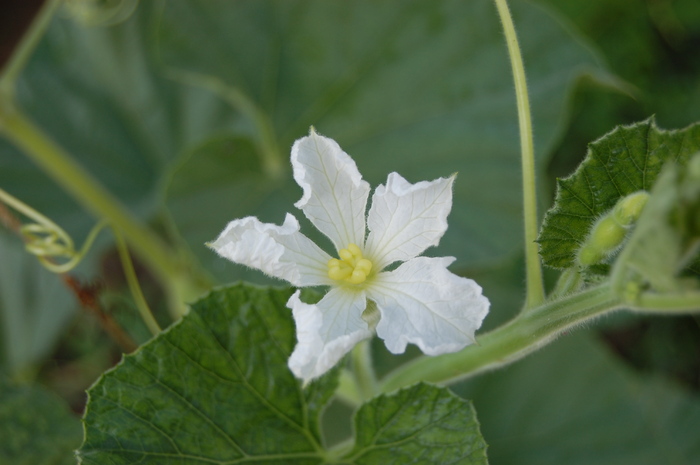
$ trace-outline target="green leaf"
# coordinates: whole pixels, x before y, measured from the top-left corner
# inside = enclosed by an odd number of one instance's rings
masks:
[[[489,445],[490,460],[501,465],[586,465],[623,465],[694,464],[700,460],[700,445],[696,428],[700,421],[700,399],[696,392],[687,391],[661,377],[638,374],[615,358],[590,333],[564,334],[556,343],[520,362],[454,387],[457,393],[472,399],[479,414],[482,432]]]
[[[634,121],[629,119],[631,114],[640,115],[636,119],[651,114],[657,115],[659,121],[670,127],[681,127],[697,119],[697,109],[700,104],[700,87],[695,85],[700,71],[700,61],[695,59],[697,47],[695,42],[700,29],[700,10],[695,0],[676,0],[653,5],[648,8],[639,8],[639,4],[625,0],[540,0],[566,15],[605,55],[605,60],[617,74],[634,86],[634,102],[629,100],[616,107],[603,109],[607,114],[589,112],[588,120],[607,119],[616,114],[618,121]]]
[[[0,441],[0,463],[16,465],[68,465],[76,463],[73,450],[79,446],[82,435],[80,421],[70,413],[65,402],[43,388],[36,386],[11,386],[0,380]]]
[[[222,211],[229,211],[233,208],[242,211],[252,211],[269,195],[272,188],[265,177],[261,161],[255,152],[254,143],[248,138],[229,136],[221,136],[208,139],[189,151],[177,167],[168,189],[168,207],[179,221],[179,229],[186,232],[185,239],[190,247],[199,255],[211,256],[212,252],[203,245],[214,239],[216,234],[216,229],[212,229],[212,225],[221,223]],[[221,276],[232,276],[234,265],[226,260],[210,260],[211,270]],[[240,276],[250,281],[256,278],[261,282],[260,273],[247,269],[241,271]]]
[[[315,414],[333,391],[335,380],[322,379],[305,392],[287,368],[287,360],[295,341],[293,322],[285,304],[293,290],[264,289],[241,284],[215,291],[193,305],[191,312],[177,324],[131,355],[126,356],[116,369],[105,374],[89,391],[89,401],[85,417],[86,439],[79,453],[83,464],[105,464],[149,463],[166,464],[226,462],[237,463],[256,459],[257,463],[320,464],[320,435]]]
[[[357,413],[355,420],[357,435],[355,447],[347,459],[350,463],[359,465],[382,464],[487,464],[486,444],[482,438],[472,403],[456,396],[446,389],[424,384],[419,384],[390,395],[383,395],[362,406]]]
[[[296,339],[290,310],[284,306],[293,290],[264,288],[238,284],[216,290],[193,305],[192,310],[177,324],[123,360],[116,368],[106,373],[89,391],[89,400],[84,420],[86,436],[79,455],[83,464],[113,465],[134,463],[173,464],[223,463],[300,464],[348,463],[322,448],[319,416],[337,387],[337,368],[303,389],[287,368],[287,361]],[[420,384],[390,396],[380,396],[362,407],[356,417],[357,442],[348,459],[357,464],[390,463],[485,463],[485,448],[471,404],[442,389]],[[406,462],[407,457],[419,457],[423,462]]]
[[[584,242],[596,220],[611,209],[619,199],[639,190],[650,191],[665,161],[673,161],[684,167],[689,157],[700,149],[700,124],[695,124],[681,130],[668,131],[659,129],[652,118],[629,126],[621,126],[589,145],[589,149],[586,158],[571,176],[558,180],[558,187],[554,205],[546,214],[538,240],[542,257],[546,265],[562,269],[574,266],[577,251]]]
[[[459,267],[483,265],[514,255],[521,245],[521,184],[515,102],[510,67],[495,8],[490,0],[455,0],[392,2],[358,1],[256,1],[167,2],[159,32],[164,62],[191,77],[198,76],[205,86],[237,107],[249,124],[231,137],[248,136],[253,146],[277,147],[274,155],[282,166],[288,166],[289,148],[294,140],[307,134],[310,126],[336,140],[357,161],[360,171],[373,186],[385,182],[387,174],[395,170],[412,182],[459,173],[449,229],[436,253],[460,257]],[[223,154],[199,152],[178,169],[165,201],[186,241],[194,246],[197,255],[221,276],[235,276],[234,271],[216,263],[221,260],[200,244],[212,240],[230,219],[252,215],[278,224],[301,193],[288,170],[280,176],[259,176],[254,194],[231,196],[242,182],[234,166],[236,158],[250,159],[249,151],[228,151],[229,162],[219,168],[216,163]],[[521,34],[533,106],[540,168],[567,117],[565,100],[576,79],[583,74],[603,75],[594,55],[542,10],[528,2],[513,2],[514,18]],[[201,173],[198,183],[186,181],[192,172]],[[229,189],[221,189],[227,173]]]
[[[159,10],[157,2],[141,2],[134,14],[125,22],[108,27],[89,27],[73,20],[61,9],[17,83],[17,103],[43,130],[117,198],[141,218],[149,218],[159,205],[161,187],[169,166],[188,146],[217,131],[230,130],[236,118],[226,106],[206,91],[180,85],[164,76],[155,52],[153,32]],[[82,212],[74,200],[59,188],[12,145],[0,138],[0,183],[4,189],[50,217],[72,234],[86,234],[95,220]]]
[[[0,363],[11,377],[18,376],[30,365],[40,362],[54,346],[58,338],[75,313],[76,308],[75,299],[62,283],[60,277],[44,269],[37,259],[25,250],[20,240],[0,233],[0,328],[2,351]]]

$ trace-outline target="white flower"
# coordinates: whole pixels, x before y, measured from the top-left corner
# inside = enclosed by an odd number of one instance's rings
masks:
[[[453,177],[412,184],[396,173],[389,174],[386,185],[380,185],[374,192],[370,211],[365,218],[370,187],[362,178],[353,160],[331,139],[316,134],[312,128],[310,135],[294,142],[291,156],[294,178],[303,190],[303,196],[296,204],[311,222],[334,243],[338,258],[332,257],[299,231],[299,222],[289,213],[281,226],[262,223],[254,216],[232,221],[211,245],[218,254],[237,263],[252,267],[297,286],[330,286],[328,293],[315,305],[300,301],[300,290],[292,295],[286,305],[292,309],[296,325],[298,342],[289,360],[289,367],[296,376],[307,381],[323,374],[339,361],[355,344],[376,332],[392,353],[402,353],[408,343],[416,344],[425,354],[434,355],[457,351],[474,341],[474,335],[488,311],[490,301],[481,294],[481,288],[472,280],[454,275],[446,268],[455,258],[418,257],[429,247],[437,245],[447,228],[446,218],[451,208]],[[390,271],[387,267],[396,262],[404,262]]]

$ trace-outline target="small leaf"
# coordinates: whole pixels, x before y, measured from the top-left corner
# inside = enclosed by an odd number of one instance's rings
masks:
[[[684,167],[690,155],[700,150],[700,124],[695,124],[681,130],[669,131],[659,129],[652,118],[645,121],[629,126],[621,126],[589,145],[589,150],[585,159],[574,173],[567,178],[558,180],[558,187],[554,205],[546,214],[538,241],[540,245],[540,252],[546,265],[562,269],[574,266],[577,250],[584,242],[592,226],[599,217],[611,209],[619,199],[640,190],[650,191],[664,163],[668,161],[674,161]]]
[[[387,464],[487,464],[486,444],[479,430],[479,425],[472,403],[456,396],[446,389],[424,384],[419,384],[392,395],[379,396],[361,407],[355,418],[357,435],[355,447],[347,460],[356,465]]]
[[[320,464],[320,436],[316,419],[318,412],[335,389],[335,374],[325,377],[303,390],[286,366],[295,340],[290,311],[284,306],[292,291],[288,289],[268,289],[239,284],[214,291],[194,305],[191,312],[178,323],[133,354],[125,357],[118,367],[104,375],[89,391],[89,401],[85,418],[86,439],[79,453],[83,464],[159,464],[236,463],[250,461],[269,464]]]
[[[0,463],[16,465],[68,465],[76,463],[73,450],[79,446],[82,434],[79,420],[72,415],[63,401],[41,387],[35,386],[11,386],[0,380],[0,439]]]

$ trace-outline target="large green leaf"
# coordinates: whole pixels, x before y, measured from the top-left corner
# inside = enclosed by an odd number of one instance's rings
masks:
[[[689,392],[657,376],[640,375],[613,358],[589,333],[564,335],[559,341],[525,360],[497,372],[484,375],[455,389],[459,394],[471,397],[478,411],[483,433],[489,444],[489,455],[492,463],[502,465],[551,465],[565,463],[569,465],[618,465],[695,464],[700,460],[700,445],[696,428],[700,421],[700,399],[697,392]]]
[[[591,144],[586,158],[572,175],[559,181],[554,206],[547,212],[538,241],[544,263],[555,268],[568,268],[574,265],[576,254],[596,220],[611,209],[619,199],[639,190],[647,191],[651,189],[664,163],[672,160],[684,166],[690,155],[700,150],[700,123],[681,130],[667,131],[659,129],[652,118],[643,122],[628,126],[621,126]]]
[[[11,376],[18,375],[30,365],[40,362],[54,346],[59,336],[74,315],[76,308],[76,302],[59,277],[43,268],[37,259],[24,250],[23,244],[19,239],[0,234],[0,324],[2,352],[0,364]]]
[[[44,131],[135,213],[143,218],[153,214],[167,167],[188,145],[223,128],[230,128],[236,118],[226,106],[206,92],[177,84],[163,76],[154,50],[153,29],[157,19],[158,2],[141,2],[140,6],[126,22],[110,27],[90,27],[75,21],[60,8],[47,33],[17,83],[17,102]],[[0,138],[0,186],[52,218],[72,233],[85,234],[94,220],[79,209],[76,203],[14,147]]]
[[[490,0],[407,1],[271,1],[168,1],[160,29],[163,61],[233,104],[249,117],[250,128],[235,137],[248,136],[251,146],[261,147],[260,139],[270,127],[276,139],[265,146],[276,147],[277,162],[286,167],[292,141],[307,134],[310,125],[335,140],[357,160],[360,171],[373,186],[385,182],[388,172],[397,171],[413,182],[458,173],[450,230],[435,253],[459,256],[461,266],[487,264],[511,255],[521,247],[521,185],[516,110],[510,67],[496,11]],[[226,152],[197,152],[176,173],[166,202],[184,236],[200,257],[212,264],[215,255],[200,245],[211,239],[233,218],[254,215],[279,223],[301,193],[288,172],[266,177],[261,167],[256,173],[256,193],[240,195],[240,172],[235,169],[237,155],[249,159],[249,152],[235,152],[235,148]],[[528,70],[540,166],[566,119],[566,97],[577,77],[587,73],[602,75],[594,55],[542,10],[528,2],[512,2]],[[191,172],[197,172],[201,181],[192,183]],[[215,162],[229,157],[224,165]]]
[[[125,357],[117,368],[103,376],[89,391],[89,401],[85,417],[86,437],[80,452],[82,463],[108,464],[145,463],[206,463],[214,461],[237,463],[256,456],[264,463],[319,463],[320,440],[314,416],[309,415],[308,404],[317,405],[317,399],[308,399],[308,392],[325,399],[332,388],[332,383],[325,384],[325,389],[305,392],[285,365],[294,342],[294,331],[285,304],[292,290],[269,290],[238,285],[214,292],[198,302],[182,321],[133,354]]]
[[[697,119],[697,109],[700,104],[700,88],[697,84],[700,67],[700,60],[696,59],[697,41],[700,36],[700,9],[696,0],[680,0],[649,4],[647,8],[640,8],[640,3],[627,0],[541,0],[564,13],[592,41],[597,45],[614,72],[634,86],[634,102],[630,99],[602,109],[607,114],[591,111],[584,120],[584,125],[596,125],[595,119],[617,117],[617,122],[638,120],[654,113],[664,126],[677,127],[683,126]]]
[[[397,458],[424,457],[434,463],[485,464],[485,448],[471,404],[456,397],[444,389],[420,385],[389,396],[382,396],[361,407],[356,420],[357,444],[346,460],[323,450],[318,418],[336,387],[337,369],[303,388],[286,367],[295,339],[291,312],[284,306],[293,290],[263,288],[238,284],[214,291],[195,304],[190,312],[177,324],[123,360],[117,367],[103,376],[89,391],[89,400],[84,420],[86,436],[79,455],[83,464],[113,465],[133,463],[156,464],[240,463],[287,464],[356,463],[412,463]]]
[[[79,446],[82,434],[79,420],[71,414],[64,402],[43,388],[36,386],[10,386],[0,379],[0,442],[0,463],[16,465],[68,465],[76,463],[73,451]]]

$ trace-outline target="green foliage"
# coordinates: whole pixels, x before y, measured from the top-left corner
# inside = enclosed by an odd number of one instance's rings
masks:
[[[323,449],[318,417],[336,387],[337,369],[303,389],[287,368],[287,361],[295,341],[291,312],[284,306],[293,290],[263,288],[240,284],[213,291],[195,304],[182,321],[124,359],[117,367],[103,376],[90,390],[85,422],[86,439],[79,453],[82,464],[173,463],[255,463],[304,464],[339,463],[371,464],[380,463],[412,463],[407,461],[391,462],[386,457],[424,457],[432,463],[485,463],[485,448],[471,404],[456,397],[444,389],[420,385],[391,396],[381,396],[361,408],[356,419],[357,444],[346,461],[329,454]]]
[[[18,104],[35,122],[115,196],[141,218],[151,217],[158,207],[160,188],[170,165],[184,149],[212,132],[231,126],[234,117],[218,99],[201,90],[181,86],[164,76],[155,50],[152,33],[158,10],[157,2],[140,2],[139,7],[127,22],[108,27],[86,27],[64,14],[58,14],[19,80],[16,97]],[[95,222],[87,215],[75,213],[80,210],[72,199],[6,140],[0,138],[0,183],[6,190],[51,218],[72,234],[84,235]]]
[[[374,399],[360,408],[355,419],[355,428],[357,432],[356,444],[347,461],[357,465],[370,464],[486,464],[486,445],[481,435],[472,404],[443,389],[424,384],[420,384],[389,396],[385,395]]]
[[[653,465],[670,463],[693,464],[700,455],[700,443],[697,436],[697,426],[700,422],[700,399],[696,392],[689,392],[659,375],[637,374],[610,353],[593,332],[565,334],[555,343],[529,358],[498,371],[474,379],[454,388],[457,393],[472,399],[478,412],[484,436],[489,442],[490,463],[505,465],[587,465]]]
[[[604,130],[620,122],[632,122],[655,113],[662,125],[669,127],[682,127],[697,119],[697,109],[700,104],[700,89],[697,85],[697,76],[700,71],[700,61],[696,59],[698,38],[700,38],[700,12],[696,0],[685,0],[636,2],[628,0],[578,0],[572,1],[540,0],[566,16],[601,52],[613,71],[635,87],[631,91],[634,97],[615,101],[606,96],[607,102],[604,107],[588,106],[586,116],[579,122],[588,128],[595,127],[600,119],[611,122]],[[588,95],[588,99],[600,102],[599,95]],[[599,131],[583,141],[591,140]]]
[[[163,464],[170,463],[219,461],[236,463],[247,457],[266,457],[270,462],[289,463],[318,463],[319,437],[314,418],[309,415],[307,402],[318,405],[317,397],[325,398],[334,387],[328,381],[323,389],[314,389],[310,400],[285,366],[294,342],[293,324],[284,305],[292,290],[268,290],[238,285],[233,287],[213,292],[193,306],[192,311],[179,323],[122,361],[116,369],[103,376],[89,391],[89,401],[85,418],[86,438],[80,452],[82,463],[115,464],[138,461]]]
[[[80,421],[69,412],[65,403],[44,388],[36,386],[12,386],[0,379],[0,442],[0,463],[16,465],[75,465],[74,450],[79,446],[81,435]]]
[[[43,268],[36,258],[25,251],[21,240],[0,233],[0,328],[2,336],[0,340],[0,366],[10,377],[21,376],[23,371],[42,360],[55,345],[60,335],[75,312],[75,300],[62,284],[60,278]]]
[[[183,258],[189,248],[219,279],[260,278],[220,259],[203,246],[231,219],[252,214],[277,224],[301,194],[288,169],[288,147],[312,125],[335,139],[356,159],[363,175],[375,186],[396,170],[412,181],[459,173],[449,231],[436,254],[453,255],[484,286],[494,305],[487,324],[494,327],[519,308],[521,291],[520,174],[511,73],[492,0],[381,1],[309,0],[170,1],[141,3],[129,20],[106,28],[85,26],[59,14],[17,84],[17,105],[140,220],[151,221],[175,243],[180,233]],[[198,302],[184,319],[105,374],[90,391],[81,458],[84,464],[170,463],[381,464],[486,463],[485,447],[471,404],[441,389],[422,384],[371,400],[357,411],[354,444],[325,451],[319,416],[336,389],[336,372],[302,388],[285,367],[295,336],[286,303],[291,291],[238,286],[217,290]],[[660,379],[640,377],[618,366],[590,339],[565,337],[556,347],[523,363],[474,381],[467,393],[476,396],[495,463],[693,463],[700,453],[694,433],[700,420],[698,399]],[[545,262],[570,274],[558,297],[581,287],[582,276],[574,266],[580,246],[590,240],[600,245],[590,262],[617,285],[633,284],[627,301],[648,290],[697,296],[695,279],[684,279],[698,246],[698,175],[686,159],[700,148],[700,125],[680,131],[660,131],[651,120],[615,131],[592,145],[588,159],[573,176],[560,182],[560,193],[540,236]],[[685,124],[698,103],[697,61],[683,63],[683,47],[695,53],[700,21],[695,0],[650,2],[647,10],[624,0],[553,2],[604,48],[611,65],[640,90],[645,107]],[[584,42],[534,2],[512,0],[531,91],[539,178],[568,121],[571,89],[583,75],[616,87]],[[66,294],[27,257],[0,239],[0,304],[4,366],[15,374],[47,353],[69,313]],[[77,431],[65,408],[35,388],[1,387],[0,420],[0,463],[72,463]],[[95,221],[4,139],[0,143],[0,184],[77,235],[76,243]],[[654,189],[641,218],[601,222],[627,194]],[[575,131],[622,120],[619,102],[606,102],[606,115],[578,115]],[[600,264],[624,241],[618,224],[635,225],[616,264]],[[588,234],[598,221],[614,233]],[[668,159],[689,170],[674,168],[659,174]],[[653,23],[642,35],[639,24]],[[583,146],[566,137],[570,148]],[[696,303],[686,298],[684,310]]]
[[[586,158],[572,175],[559,181],[554,205],[546,214],[538,241],[541,247],[541,253],[544,263],[549,266],[562,269],[573,266],[579,249],[585,242],[595,222],[610,211],[620,199],[640,190],[650,191],[665,161],[673,161],[684,167],[690,156],[700,149],[700,125],[696,124],[682,130],[668,131],[658,129],[652,119],[629,126],[619,127],[591,144]]]
[[[185,240],[218,276],[260,278],[224,265],[200,244],[211,240],[229,220],[253,214],[266,221],[279,223],[301,193],[288,170],[269,176],[265,170],[271,146],[279,166],[288,167],[289,146],[312,126],[334,139],[357,160],[360,171],[373,186],[385,182],[388,172],[397,171],[413,182],[459,172],[449,230],[436,253],[460,257],[457,266],[489,265],[512,255],[520,246],[520,176],[511,71],[496,13],[491,0],[444,0],[427,2],[309,1],[167,2],[159,32],[164,61],[190,82],[211,90],[249,118],[231,139],[246,137],[249,142],[227,147],[204,142],[175,173],[166,204]],[[605,79],[595,57],[542,10],[526,2],[516,2],[512,5],[523,40],[523,52],[527,63],[540,167],[566,116],[565,100],[577,77],[589,73]],[[239,170],[231,168],[238,161],[253,170],[245,182]],[[256,185],[249,195],[240,195],[251,183]],[[312,227],[303,232],[313,235]]]

